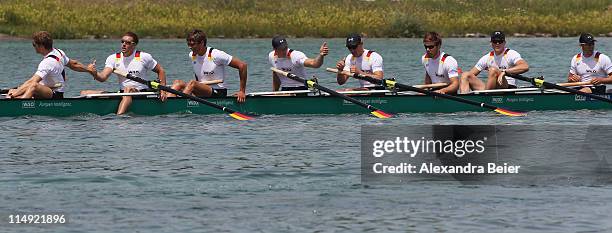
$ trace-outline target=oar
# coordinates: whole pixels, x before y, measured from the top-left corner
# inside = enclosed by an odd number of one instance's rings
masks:
[[[586,93],[581,91],[566,87],[544,81],[543,78],[538,78],[526,77],[518,74],[514,74],[506,73],[505,75],[509,77],[510,77],[524,81],[529,82],[537,87],[540,87],[544,86],[546,88],[551,88],[560,90],[575,94],[580,95],[586,96],[591,98],[603,101],[610,103],[612,103],[612,100],[607,98],[589,93]]]
[[[247,115],[226,107],[219,105],[198,97],[181,92],[165,86],[157,82],[146,80],[128,73],[124,71],[116,70],[116,68],[113,72],[134,81],[144,84],[153,89],[158,89],[164,91],[196,101],[210,106],[221,110],[227,113],[232,117],[238,120],[250,120],[254,118]]]
[[[384,80],[376,79],[372,77],[364,75],[342,71],[345,74],[357,79],[363,80],[372,83],[384,86],[388,88],[392,88],[396,87],[403,90],[413,91],[427,95],[435,96],[456,101],[484,108],[490,109],[501,114],[509,116],[524,116],[527,114],[523,113],[509,110],[498,107],[488,104],[474,101],[459,97],[427,90],[414,87],[409,85],[398,83],[394,81],[390,80]],[[326,70],[330,72],[338,73],[339,71],[333,68],[327,68]]]
[[[570,82],[566,83],[557,83],[557,85],[565,87],[576,86],[591,86],[593,85],[589,82]]]
[[[288,78],[298,82],[302,82],[310,88],[315,88],[328,93],[333,96],[339,97],[365,108],[371,111],[371,114],[379,118],[391,118],[392,114],[387,113],[368,104],[366,104],[354,98],[339,93],[335,91],[320,85],[314,81],[310,80],[306,80],[292,73],[287,72],[271,67],[272,71],[287,77]]]

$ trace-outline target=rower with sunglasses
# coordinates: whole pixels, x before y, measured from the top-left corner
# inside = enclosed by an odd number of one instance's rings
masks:
[[[595,43],[596,41],[590,33],[584,33],[580,36],[579,41],[582,52],[572,57],[568,78],[568,82],[589,82],[595,86],[589,87],[577,87],[581,91],[589,93],[602,94],[606,93],[606,86],[601,84],[612,84],[612,62],[608,56],[595,50]]]
[[[506,42],[504,33],[500,31],[496,31],[491,34],[491,45],[493,49],[492,51],[484,55],[470,71],[466,72],[461,76],[460,91],[463,94],[469,93],[470,90],[484,90],[513,88],[517,87],[515,79],[507,77],[505,77],[505,73],[517,74],[526,73],[529,69],[529,65],[521,56],[517,51],[510,49],[506,47]],[[488,71],[488,78],[486,84],[477,77],[483,69]]]
[[[459,74],[457,61],[451,56],[441,50],[442,40],[441,36],[436,32],[427,32],[424,37],[423,42],[426,52],[422,57],[422,63],[425,69],[425,84],[442,83],[450,84],[443,88],[434,91],[443,94],[456,94],[459,87]]]
[[[204,31],[197,29],[193,29],[187,36],[187,44],[190,49],[189,58],[192,64],[195,79],[188,82],[181,80],[174,80],[172,88],[178,91],[181,91],[186,94],[192,94],[201,97],[223,97],[227,96],[227,88],[224,81],[226,74],[226,67],[228,66],[238,70],[240,82],[239,91],[233,95],[237,97],[238,102],[245,102],[246,98],[247,68],[247,64],[238,58],[218,49],[207,46],[207,37]],[[214,85],[205,83],[215,80],[221,80],[221,82]]]
[[[337,62],[336,66],[338,70],[350,71],[352,73],[367,75],[377,79],[384,79],[383,66],[383,58],[375,51],[364,49],[364,45],[360,34],[352,33],[346,39],[346,46],[350,53],[345,59]],[[347,90],[384,90],[384,86],[378,86],[367,81],[359,80],[360,86],[359,88],[344,89]],[[346,83],[349,77],[349,76],[338,71],[337,76],[337,80],[338,84],[342,85]]]
[[[135,33],[131,32],[125,32],[121,39],[121,52],[115,53],[107,57],[104,69],[100,72],[95,71],[95,59],[93,65],[94,72],[92,74],[94,80],[101,82],[108,80],[114,69],[122,70],[139,77],[148,80],[149,70],[157,73],[161,85],[166,85],[166,77],[165,72],[161,65],[153,58],[151,54],[136,50],[139,39]],[[145,85],[126,78],[120,75],[117,75],[121,88],[120,92],[127,93],[155,91],[150,89]],[[124,114],[129,108],[132,102],[132,96],[123,96],[117,111],[118,115]],[[97,90],[85,90],[80,92],[82,95],[103,93],[105,91]],[[167,92],[161,91],[159,95],[160,100],[165,101],[167,97]]]

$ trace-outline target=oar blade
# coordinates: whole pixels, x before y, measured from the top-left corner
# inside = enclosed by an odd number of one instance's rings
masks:
[[[235,112],[230,114],[229,115],[235,119],[243,121],[250,120],[254,119],[253,118],[253,117],[247,115],[239,112]]]
[[[494,110],[494,111],[507,116],[514,116],[518,117],[522,116],[526,116],[527,114],[523,112],[512,111],[507,109],[499,108],[498,108]]]
[[[390,118],[394,115],[381,111],[382,110],[374,110],[376,111],[372,111],[371,114],[379,118],[384,119]]]

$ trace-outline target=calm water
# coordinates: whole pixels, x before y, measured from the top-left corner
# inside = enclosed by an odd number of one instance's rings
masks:
[[[471,186],[437,182],[395,186],[365,186],[360,184],[360,125],[397,124],[548,124],[561,125],[612,124],[611,112],[607,111],[530,112],[527,118],[509,118],[490,113],[429,114],[404,114],[384,122],[364,114],[331,116],[262,116],[251,122],[239,122],[224,116],[170,115],[150,117],[136,116],[86,116],[63,118],[35,117],[0,118],[0,217],[0,232],[158,232],[243,231],[307,232],[316,231],[479,231],[491,229],[504,232],[529,231],[565,232],[570,231],[611,231],[612,186],[568,186],[562,185],[511,187],[491,185]],[[579,49],[575,38],[533,38],[529,39],[509,39],[509,46],[518,50],[531,65],[530,75],[543,75],[550,81],[562,82],[567,73],[570,59]],[[366,41],[366,47],[380,52],[385,60],[385,73],[407,83],[420,83],[424,74],[418,57],[424,52],[419,39],[372,39]],[[270,47],[270,40],[226,40],[212,39],[209,44],[236,56],[249,63],[249,91],[267,91],[272,88],[267,57]],[[34,53],[29,41],[8,42],[0,40],[0,82],[3,87],[14,86],[31,76],[41,57]],[[183,40],[141,40],[140,49],[151,53],[166,69],[169,79],[188,79],[192,77],[187,48]],[[86,62],[96,58],[100,69],[106,57],[120,47],[118,40],[106,41],[56,41],[56,47],[64,49],[70,57]],[[489,48],[485,39],[448,39],[443,42],[447,52],[455,56],[464,70],[469,69]],[[7,215],[19,213],[62,213],[68,216],[69,224],[42,227],[7,225]],[[80,89],[101,88],[116,89],[116,82],[97,83],[90,76],[69,71],[70,95],[76,95]],[[322,39],[290,39],[290,46],[312,56],[317,53]],[[329,39],[331,54],[326,58],[325,67],[332,67],[340,57],[347,54],[341,39]],[[308,70],[323,83],[334,88],[334,76],[321,70]],[[611,39],[598,38],[597,48],[604,53],[612,53]],[[237,73],[233,71],[228,79],[231,89],[237,89]]]

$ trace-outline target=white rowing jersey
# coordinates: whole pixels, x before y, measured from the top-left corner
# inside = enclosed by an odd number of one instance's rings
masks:
[[[306,75],[304,67],[304,63],[307,58],[303,52],[290,49],[288,49],[286,57],[279,58],[274,50],[269,53],[269,62],[272,67],[288,72],[295,74],[301,78],[308,79]],[[279,78],[281,83],[281,87],[297,87],[304,86],[304,84],[293,80],[279,74]]]
[[[232,60],[232,56],[223,51],[209,47],[207,47],[204,56],[197,55],[192,52],[189,53],[189,56],[192,62],[193,68],[195,74],[196,80],[201,82],[205,81],[216,80],[220,80],[224,81],[225,76],[225,67],[229,65]],[[225,89],[224,82],[220,82],[222,83],[211,85],[212,89]]]
[[[431,78],[432,83],[450,83],[450,78],[456,78],[459,76],[458,69],[458,65],[456,60],[451,56],[441,51],[436,58],[429,58],[426,54],[422,56],[422,63],[428,76]]]
[[[580,76],[582,82],[587,82],[594,78],[605,78],[612,73],[612,62],[608,56],[597,51],[596,51],[589,57],[585,57],[584,54],[580,53],[576,55],[572,58],[569,72],[576,75]]]
[[[149,80],[148,75],[149,71],[151,71],[157,66],[157,62],[150,54],[140,51],[136,51],[126,58],[122,52],[110,55],[106,60],[105,67],[110,68],[122,70],[126,71],[131,74],[139,77],[146,80]],[[139,90],[143,90],[149,88],[145,85],[131,80],[121,76],[117,74],[122,91],[126,87],[131,87],[135,88]]]
[[[479,60],[475,66],[479,71],[487,70],[488,72],[489,67],[495,67],[499,69],[508,69],[514,67],[518,61],[522,60],[521,55],[516,51],[508,48],[504,48],[503,54],[497,55],[492,51],[485,55]],[[514,78],[506,77],[508,84],[516,86],[516,82]]]
[[[67,65],[70,60],[63,51],[59,49],[53,48],[49,53],[45,55],[43,59],[40,63],[35,74],[43,79],[38,84],[44,85],[50,88],[55,92],[64,92],[65,74],[64,70],[64,66]]]
[[[368,74],[373,74],[378,71],[383,71],[383,59],[381,55],[376,52],[364,49],[364,53],[359,57],[355,57],[351,54],[348,55],[345,60],[345,66],[343,70],[350,72],[352,66],[358,67],[364,72]],[[360,86],[363,87],[371,87],[375,86],[375,85],[366,81],[359,80]]]

